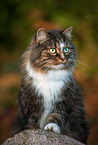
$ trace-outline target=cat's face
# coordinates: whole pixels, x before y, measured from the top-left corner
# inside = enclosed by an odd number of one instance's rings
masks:
[[[45,29],[41,28],[38,30],[36,35],[34,39],[34,43],[32,44],[31,53],[30,59],[32,67],[36,69],[38,71],[47,72],[49,70],[57,70],[59,69],[72,70],[75,62],[76,56],[75,48],[71,41],[70,40],[71,36],[70,35],[72,28],[73,27],[69,27],[68,29],[63,32],[63,31],[54,30],[47,32]]]

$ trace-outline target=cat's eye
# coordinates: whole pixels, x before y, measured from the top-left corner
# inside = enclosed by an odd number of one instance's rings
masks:
[[[55,54],[56,53],[56,49],[55,48],[51,48],[49,49],[50,53]]]
[[[64,47],[64,52],[67,53],[69,52],[69,48],[67,46],[65,49]]]

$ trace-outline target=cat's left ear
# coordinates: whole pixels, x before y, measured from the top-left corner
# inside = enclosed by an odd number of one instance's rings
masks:
[[[73,27],[71,26],[67,28],[63,33],[65,35],[71,40],[72,37],[71,34]]]
[[[48,40],[49,36],[49,35],[45,29],[43,28],[39,28],[36,35],[36,39],[37,43],[40,42],[42,42]]]

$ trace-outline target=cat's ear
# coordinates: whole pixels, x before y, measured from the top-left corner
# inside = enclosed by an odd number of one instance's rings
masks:
[[[49,36],[49,35],[45,29],[43,28],[39,28],[36,35],[36,39],[37,43],[40,42],[42,42],[48,40]]]
[[[71,26],[67,28],[63,33],[65,35],[71,40],[72,37],[71,34],[73,27]]]

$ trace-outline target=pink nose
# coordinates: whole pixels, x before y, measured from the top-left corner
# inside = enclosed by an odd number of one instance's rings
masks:
[[[63,53],[60,53],[60,57],[63,62],[65,59],[65,57]]]

